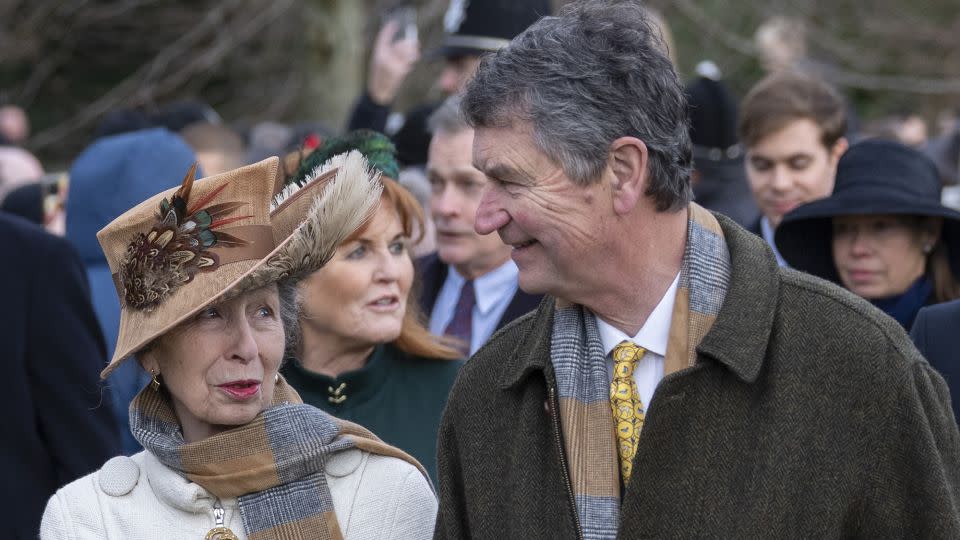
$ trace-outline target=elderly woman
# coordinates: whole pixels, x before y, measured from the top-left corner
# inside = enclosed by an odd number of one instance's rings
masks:
[[[415,303],[410,301],[414,272],[410,249],[412,232],[423,230],[422,211],[411,193],[390,178],[398,174],[391,143],[381,135],[369,131],[353,133],[343,139],[332,140],[307,158],[305,170],[326,159],[326,154],[352,147],[361,150],[385,175],[380,207],[368,224],[340,245],[329,264],[302,282],[303,308],[300,323],[302,336],[294,359],[286,364],[283,373],[306,401],[336,416],[363,425],[385,441],[415,456],[435,479],[437,433],[443,408],[461,363],[459,352],[430,334],[422,324]]]
[[[356,152],[273,197],[279,164],[277,158],[194,182],[192,170],[180,188],[164,192],[132,208],[97,234],[116,279],[123,306],[116,352],[103,377],[132,355],[153,377],[131,404],[130,427],[145,452],[109,460],[101,469],[62,488],[49,501],[41,527],[41,538],[202,538],[226,540],[244,538],[430,538],[437,504],[425,473],[413,459],[358,426],[334,418],[302,401],[278,373],[287,342],[294,334],[297,304],[294,280],[316,270],[328,261],[336,247],[365,220],[379,197],[380,185]]]
[[[880,140],[867,140],[851,147],[839,160],[835,189],[830,197],[799,207],[787,215],[776,232],[776,245],[791,266],[841,284],[852,292],[870,301],[909,330],[921,307],[957,298],[960,294],[958,275],[960,266],[960,213],[940,204],[941,185],[935,165],[920,152],[895,142]]]

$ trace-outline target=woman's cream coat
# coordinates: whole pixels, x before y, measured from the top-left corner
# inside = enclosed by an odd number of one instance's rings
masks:
[[[40,539],[121,539],[136,538],[195,539],[202,538],[216,525],[214,509],[217,502],[224,510],[224,522],[241,540],[246,538],[236,499],[218,500],[203,488],[185,479],[148,452],[142,452],[130,457],[121,456],[111,459],[98,471],[77,480],[59,490],[49,501],[43,517],[40,533]],[[351,449],[337,454],[326,463],[325,471],[337,518],[346,540],[379,539],[432,539],[437,504],[436,498],[427,480],[415,467],[401,460]]]

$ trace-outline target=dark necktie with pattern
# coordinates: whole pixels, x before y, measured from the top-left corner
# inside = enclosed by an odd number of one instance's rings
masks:
[[[461,349],[465,355],[469,353],[471,340],[472,328],[472,312],[476,302],[475,298],[474,285],[472,280],[467,280],[462,286],[459,299],[455,309],[453,317],[444,332],[445,335],[462,340],[464,344]]]

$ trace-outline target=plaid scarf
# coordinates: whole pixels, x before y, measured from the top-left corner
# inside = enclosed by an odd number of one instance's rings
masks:
[[[561,424],[570,477],[583,536],[586,540],[615,538],[617,534],[621,494],[615,435],[609,401],[609,385],[605,355],[594,314],[580,305],[563,305],[558,301],[552,332],[551,357],[557,383]],[[689,218],[686,244],[672,317],[664,370],[666,375],[693,365],[696,359],[696,348],[713,324],[725,297],[731,271],[729,255],[720,225],[710,213],[692,202],[688,209]]]
[[[194,443],[184,443],[180,425],[165,393],[145,387],[131,403],[130,424],[134,437],[163,463],[220,498],[236,497],[246,533],[250,540],[281,539],[343,539],[324,472],[324,464],[334,453],[351,448],[402,459],[416,466],[427,477],[419,463],[402,451],[388,445],[361,426],[335,418],[316,408],[303,404],[298,394],[281,377],[277,383],[272,404],[247,424]]]

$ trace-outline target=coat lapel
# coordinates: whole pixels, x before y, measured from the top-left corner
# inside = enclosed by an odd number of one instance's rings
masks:
[[[551,336],[553,324],[556,300],[549,296],[544,296],[536,311],[530,313],[512,322],[509,326],[520,323],[532,318],[532,324],[517,345],[514,353],[504,361],[500,379],[500,385],[502,389],[508,389],[521,383],[531,374],[538,371],[542,372],[546,370],[550,363]]]
[[[527,313],[537,308],[543,297],[542,295],[534,295],[526,293],[518,288],[497,325],[496,330],[499,330],[514,320]]]
[[[772,252],[763,240],[747,232],[730,219],[721,215],[716,215],[729,248],[732,270],[726,297],[715,322],[696,350],[702,355],[711,358],[726,366],[745,382],[755,381],[764,361],[774,322],[774,317],[779,298],[779,268]]]

